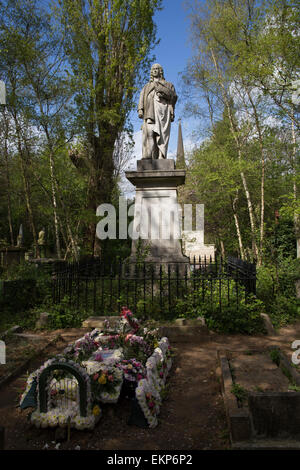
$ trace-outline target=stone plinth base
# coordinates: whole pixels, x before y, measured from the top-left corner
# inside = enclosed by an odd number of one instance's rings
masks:
[[[137,172],[149,170],[150,171],[156,170],[163,171],[170,171],[175,170],[175,164],[174,160],[170,159],[164,159],[166,160],[159,159],[155,160],[149,159],[142,159],[137,161]]]
[[[132,250],[129,264],[133,264],[140,260],[157,265],[170,263],[189,264],[189,259],[182,254],[181,239],[181,226],[180,213],[177,196],[177,186],[184,184],[185,178],[185,170],[175,170],[174,160],[160,160],[142,159],[137,162],[137,171],[126,172],[126,176],[129,181],[136,186],[135,212],[134,213]]]

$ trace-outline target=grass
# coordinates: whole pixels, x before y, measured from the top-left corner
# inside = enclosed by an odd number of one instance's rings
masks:
[[[295,384],[290,384],[288,388],[288,390],[291,390],[296,392],[300,392],[300,386],[298,386]]]

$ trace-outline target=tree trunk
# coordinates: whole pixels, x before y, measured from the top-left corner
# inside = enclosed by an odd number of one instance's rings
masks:
[[[262,131],[260,124],[256,107],[252,99],[251,94],[247,86],[246,87],[247,95],[248,95],[254,114],[257,132],[258,132],[261,157],[261,206],[260,229],[260,242],[259,253],[257,261],[257,265],[260,266],[262,263],[263,248],[264,240],[264,217],[265,199],[264,195],[265,181],[265,162],[264,151]]]
[[[246,259],[245,258],[245,255],[243,246],[239,223],[238,216],[237,212],[236,207],[238,200],[238,191],[237,189],[235,198],[232,201],[232,206],[234,219],[239,246],[240,255],[242,260]]]
[[[93,165],[94,169],[93,173],[90,177],[88,194],[87,199],[87,206],[95,216],[96,214],[97,207],[103,203],[110,203],[115,182],[114,181],[114,167],[113,158],[114,144],[117,137],[115,129],[107,127],[99,138],[94,135],[90,136],[90,144],[93,149]],[[93,255],[96,256],[101,254],[101,242],[96,235],[96,222],[90,222],[88,232],[89,242]]]
[[[21,131],[19,123],[16,115],[14,114],[13,116],[16,128],[17,140],[18,149],[18,153],[22,174],[23,183],[26,205],[28,213],[29,222],[33,239],[34,255],[35,257],[39,257],[40,253],[39,254],[39,249],[37,241],[37,233],[35,225],[34,218],[31,201],[30,186],[28,179],[26,166],[27,166],[23,148],[22,147]],[[28,148],[27,151],[28,154]]]
[[[3,115],[3,116],[5,124],[4,147],[5,170],[5,174],[7,189],[6,193],[7,197],[8,220],[10,235],[10,241],[12,246],[14,246],[14,239],[12,221],[11,203],[11,199],[10,194],[12,193],[11,189],[10,178],[9,170],[8,155],[8,148],[7,144],[8,134],[8,122],[5,111],[4,110]]]
[[[296,179],[297,175],[296,154],[297,146],[295,130],[295,126],[294,119],[291,120],[292,138],[293,147],[292,152],[292,163],[294,176],[293,179],[293,196],[295,204],[296,206],[297,198],[297,183]],[[299,216],[295,211],[294,218],[294,223],[297,248],[297,258],[300,258],[300,223]],[[294,115],[294,108],[293,106],[292,115],[293,117]]]
[[[59,221],[57,213],[57,200],[55,183],[54,166],[54,160],[52,150],[52,146],[50,142],[50,138],[48,134],[48,131],[46,131],[47,139],[48,139],[49,151],[49,160],[50,176],[51,180],[52,202],[53,210],[54,224],[55,232],[56,248],[57,256],[60,260],[61,256],[61,251],[59,235]]]
[[[224,244],[223,240],[220,240],[221,254],[222,258],[225,259],[225,251]]]

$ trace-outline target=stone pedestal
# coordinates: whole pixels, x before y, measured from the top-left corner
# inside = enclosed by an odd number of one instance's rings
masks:
[[[6,268],[13,264],[18,264],[25,260],[25,253],[26,249],[21,247],[6,247],[1,249],[0,250],[0,267]]]
[[[161,160],[142,159],[137,162],[137,171],[132,171],[126,172],[126,177],[136,188],[136,194],[134,215],[132,249],[129,262],[143,261],[158,264],[180,264],[185,267],[189,264],[189,258],[183,255],[181,243],[181,231],[180,214],[177,197],[177,186],[184,184],[185,178],[185,170],[176,170],[174,160],[169,159]]]

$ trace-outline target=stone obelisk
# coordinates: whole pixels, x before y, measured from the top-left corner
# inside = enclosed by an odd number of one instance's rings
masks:
[[[176,164],[176,168],[179,169],[185,169],[186,167],[185,158],[183,141],[181,123],[181,119],[179,119],[178,128],[178,136],[177,145]]]

